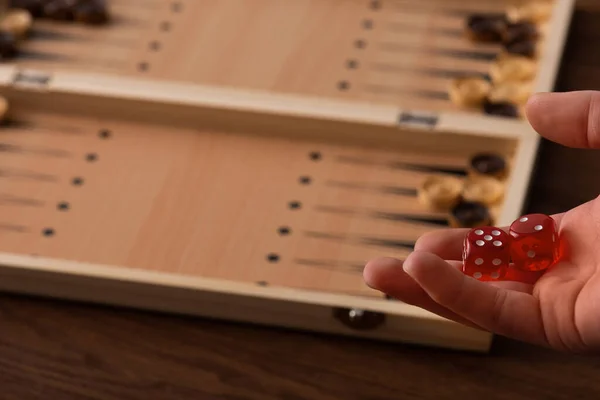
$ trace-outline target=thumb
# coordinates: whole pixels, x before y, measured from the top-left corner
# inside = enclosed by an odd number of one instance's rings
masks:
[[[568,147],[579,148],[600,149],[600,92],[594,91],[576,91],[564,93],[540,93],[531,97],[526,107],[527,118],[534,129],[542,136],[549,140]]]

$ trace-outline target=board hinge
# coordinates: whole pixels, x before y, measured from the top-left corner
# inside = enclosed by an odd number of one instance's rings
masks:
[[[12,81],[12,86],[19,89],[23,89],[43,91],[49,88],[52,77],[51,73],[43,71],[33,70],[18,70],[14,75]]]

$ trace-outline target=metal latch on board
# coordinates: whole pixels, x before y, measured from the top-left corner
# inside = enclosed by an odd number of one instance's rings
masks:
[[[335,308],[333,311],[333,317],[346,326],[354,330],[367,331],[376,329],[385,323],[385,315],[381,313],[369,311],[353,308],[354,309],[340,308]]]
[[[13,87],[21,89],[46,90],[50,83],[52,77],[51,73],[43,71],[31,70],[18,70],[12,80]]]
[[[439,115],[431,113],[413,112],[406,111],[400,113],[398,119],[399,125],[404,126],[411,126],[429,129],[432,129],[436,127],[439,121]]]

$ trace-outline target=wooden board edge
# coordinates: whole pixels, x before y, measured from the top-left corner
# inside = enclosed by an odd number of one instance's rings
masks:
[[[179,277],[65,261],[6,254],[0,254],[0,291],[101,304],[246,323],[339,335],[358,338],[484,353],[489,351],[493,337],[490,333],[466,327],[405,304],[389,301],[370,301],[348,296],[341,296],[275,288],[252,287],[248,285],[205,279]],[[343,319],[337,318],[335,312],[349,312],[353,310],[382,313],[384,317],[382,324],[371,329],[357,329],[342,323]]]
[[[187,290],[230,293],[248,297],[261,297],[273,300],[283,300],[310,303],[334,307],[345,307],[374,310],[389,313],[397,313],[411,317],[444,320],[440,317],[418,308],[401,303],[388,301],[380,299],[322,292],[307,291],[299,289],[269,286],[265,287],[249,283],[212,278],[179,275],[170,273],[106,265],[59,259],[8,253],[0,253],[0,267],[18,269],[34,274],[38,272],[46,272],[54,274],[88,278],[113,280],[123,282],[133,282],[153,286],[163,286],[176,287]]]
[[[556,4],[554,10],[553,15],[549,23],[549,33],[545,40],[542,56],[540,62],[540,68],[537,74],[534,86],[534,92],[550,92],[554,90],[555,83],[562,60],[571,22],[575,8],[576,0],[556,0]]]
[[[519,171],[513,174],[509,181],[507,194],[498,222],[502,226],[507,226],[520,216],[523,211],[536,161],[541,139],[539,135],[530,125],[528,130],[524,131],[518,146],[513,171]],[[536,79],[535,92],[550,92],[554,91],[556,80],[560,66],[575,6],[576,0],[557,0],[550,24],[550,34],[547,38],[540,69]]]
[[[524,208],[537,157],[537,154],[541,140],[539,134],[532,132],[522,137],[518,144],[514,162],[512,170],[514,171],[511,175],[507,183],[507,190],[504,202],[497,224],[501,226],[507,226],[520,216]]]

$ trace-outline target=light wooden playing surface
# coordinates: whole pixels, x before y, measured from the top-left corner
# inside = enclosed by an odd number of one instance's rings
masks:
[[[447,100],[446,87],[451,78],[464,72],[487,73],[497,46],[470,44],[461,32],[468,11],[504,11],[509,2],[485,0],[476,4],[465,0],[381,1],[375,10],[369,0],[209,0],[205,1],[111,0],[114,23],[104,28],[37,20],[33,37],[22,43],[23,56],[0,67],[0,93],[9,97],[11,120],[0,129],[0,289],[12,291],[390,340],[480,351],[488,350],[492,335],[456,324],[415,307],[382,298],[382,294],[366,287],[361,272],[368,259],[381,256],[404,258],[422,233],[445,227],[446,213],[431,211],[416,199],[417,186],[429,175],[444,172],[405,169],[406,164],[454,169],[464,174],[470,155],[494,150],[507,158],[510,168],[504,201],[491,211],[501,225],[521,215],[540,137],[523,121],[460,112]],[[557,0],[557,10],[549,25],[535,90],[550,91],[560,62],[573,0]],[[385,325],[364,331],[347,325],[331,314],[337,307],[385,314]]]
[[[109,26],[96,28],[57,22],[37,21],[34,36],[23,44],[24,55],[16,63],[22,66],[53,70],[91,71],[164,80],[360,100],[428,110],[447,111],[458,110],[447,97],[447,88],[452,78],[459,76],[488,74],[491,62],[501,50],[498,45],[471,43],[464,35],[465,20],[471,12],[504,12],[508,5],[523,1],[407,0],[293,0],[209,0],[205,1],[113,0],[109,2],[114,20]]]
[[[174,129],[103,119],[47,115],[15,109],[13,125],[1,128],[0,193],[0,252],[17,253],[132,268],[337,293],[382,296],[363,284],[362,269],[368,260],[381,255],[405,257],[418,237],[429,230],[444,228],[445,213],[431,211],[417,200],[416,188],[431,172],[403,170],[402,163],[416,163],[430,167],[445,167],[466,171],[469,155],[486,147],[455,147],[450,151],[424,153],[405,148],[380,149],[215,131],[209,128]],[[406,221],[406,217],[431,219],[431,223]],[[507,156],[512,157],[513,143],[506,142]],[[81,185],[74,184],[73,179],[81,179]]]

